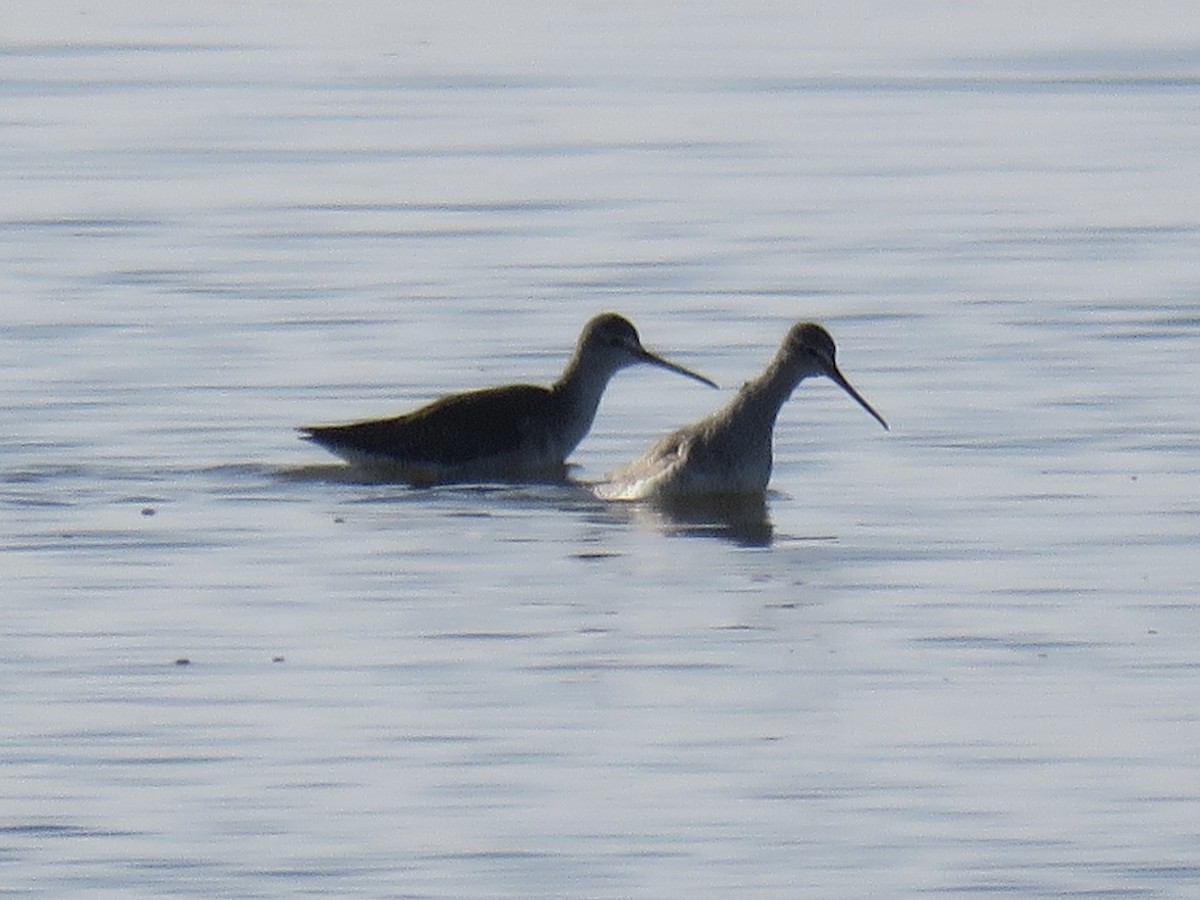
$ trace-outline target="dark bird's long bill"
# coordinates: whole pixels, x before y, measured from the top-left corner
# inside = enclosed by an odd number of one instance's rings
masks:
[[[835,365],[830,364],[826,370],[826,375],[846,392],[875,419],[882,425],[885,430],[890,430],[888,425],[882,417],[858,392],[841,373]]]
[[[643,362],[663,368],[691,378],[714,388],[720,388],[715,382],[706,377],[667,360],[649,351],[642,348],[640,358]]]

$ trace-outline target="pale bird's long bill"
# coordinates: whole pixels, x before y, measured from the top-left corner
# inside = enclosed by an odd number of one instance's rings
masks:
[[[715,382],[702,375],[685,368],[642,348],[639,355],[642,361],[688,377],[714,388],[720,388]]]
[[[875,419],[880,423],[885,430],[890,430],[888,425],[881,415],[866,401],[841,373],[834,364],[829,363],[826,369],[827,376],[846,392]]]

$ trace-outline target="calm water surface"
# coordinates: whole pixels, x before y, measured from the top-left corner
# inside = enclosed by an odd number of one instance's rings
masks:
[[[1200,450],[1200,254],[1200,25],[1189,2],[1152,4],[1133,18],[1089,3],[1003,14],[933,2],[903,16],[881,2],[806,9],[775,5],[488,5],[279,7],[273,4],[16,6],[1,45],[0,238],[0,544],[2,555],[0,885],[19,896],[721,897],[1192,897],[1200,888]],[[722,382],[722,394],[648,368],[617,375],[566,485],[414,489],[358,480],[291,431],[298,424],[395,414],[449,390],[555,377],[586,318],[606,308],[629,314],[649,346]],[[705,415],[760,369],[794,320],[820,319],[839,340],[841,368],[893,425],[886,434],[827,380],[804,384],[779,419],[773,489],[759,515],[692,520],[594,500],[585,488],[669,428]]]

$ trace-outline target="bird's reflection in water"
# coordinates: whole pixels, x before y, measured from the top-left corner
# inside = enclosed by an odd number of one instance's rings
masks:
[[[772,544],[774,528],[769,519],[765,495],[759,493],[729,493],[653,499],[635,503],[634,507],[642,516],[651,518],[657,526],[669,534],[714,537],[725,539],[744,547],[766,547]]]
[[[287,467],[276,470],[274,474],[283,480],[373,485],[378,484],[405,485],[416,489],[441,487],[466,490],[499,488],[504,489],[528,485],[578,487],[578,483],[570,474],[575,465],[566,463],[549,465],[533,472],[524,472],[510,479],[497,477],[487,481],[467,481],[461,482],[414,478],[411,467],[381,463],[368,464],[326,463]]]
[[[565,464],[514,480],[461,484],[417,484],[384,466],[369,466],[332,463],[282,468],[274,471],[275,476],[288,481],[337,483],[355,485],[397,485],[409,488],[413,497],[448,494],[485,495],[551,504],[564,511],[595,508],[619,520],[645,521],[669,535],[716,537],[747,547],[766,547],[771,545],[774,535],[767,509],[766,497],[760,493],[723,493],[614,502],[596,498],[592,485],[573,477],[574,464]]]

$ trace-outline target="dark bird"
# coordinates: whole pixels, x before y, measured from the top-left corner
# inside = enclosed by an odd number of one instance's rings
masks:
[[[351,463],[417,484],[519,479],[561,475],[566,459],[589,431],[609,378],[625,367],[639,363],[655,365],[716,387],[715,382],[644,349],[635,328],[627,319],[612,313],[598,315],[585,325],[573,355],[559,379],[549,387],[515,384],[449,395],[409,413],[395,417],[349,424],[301,428],[302,435]]]

